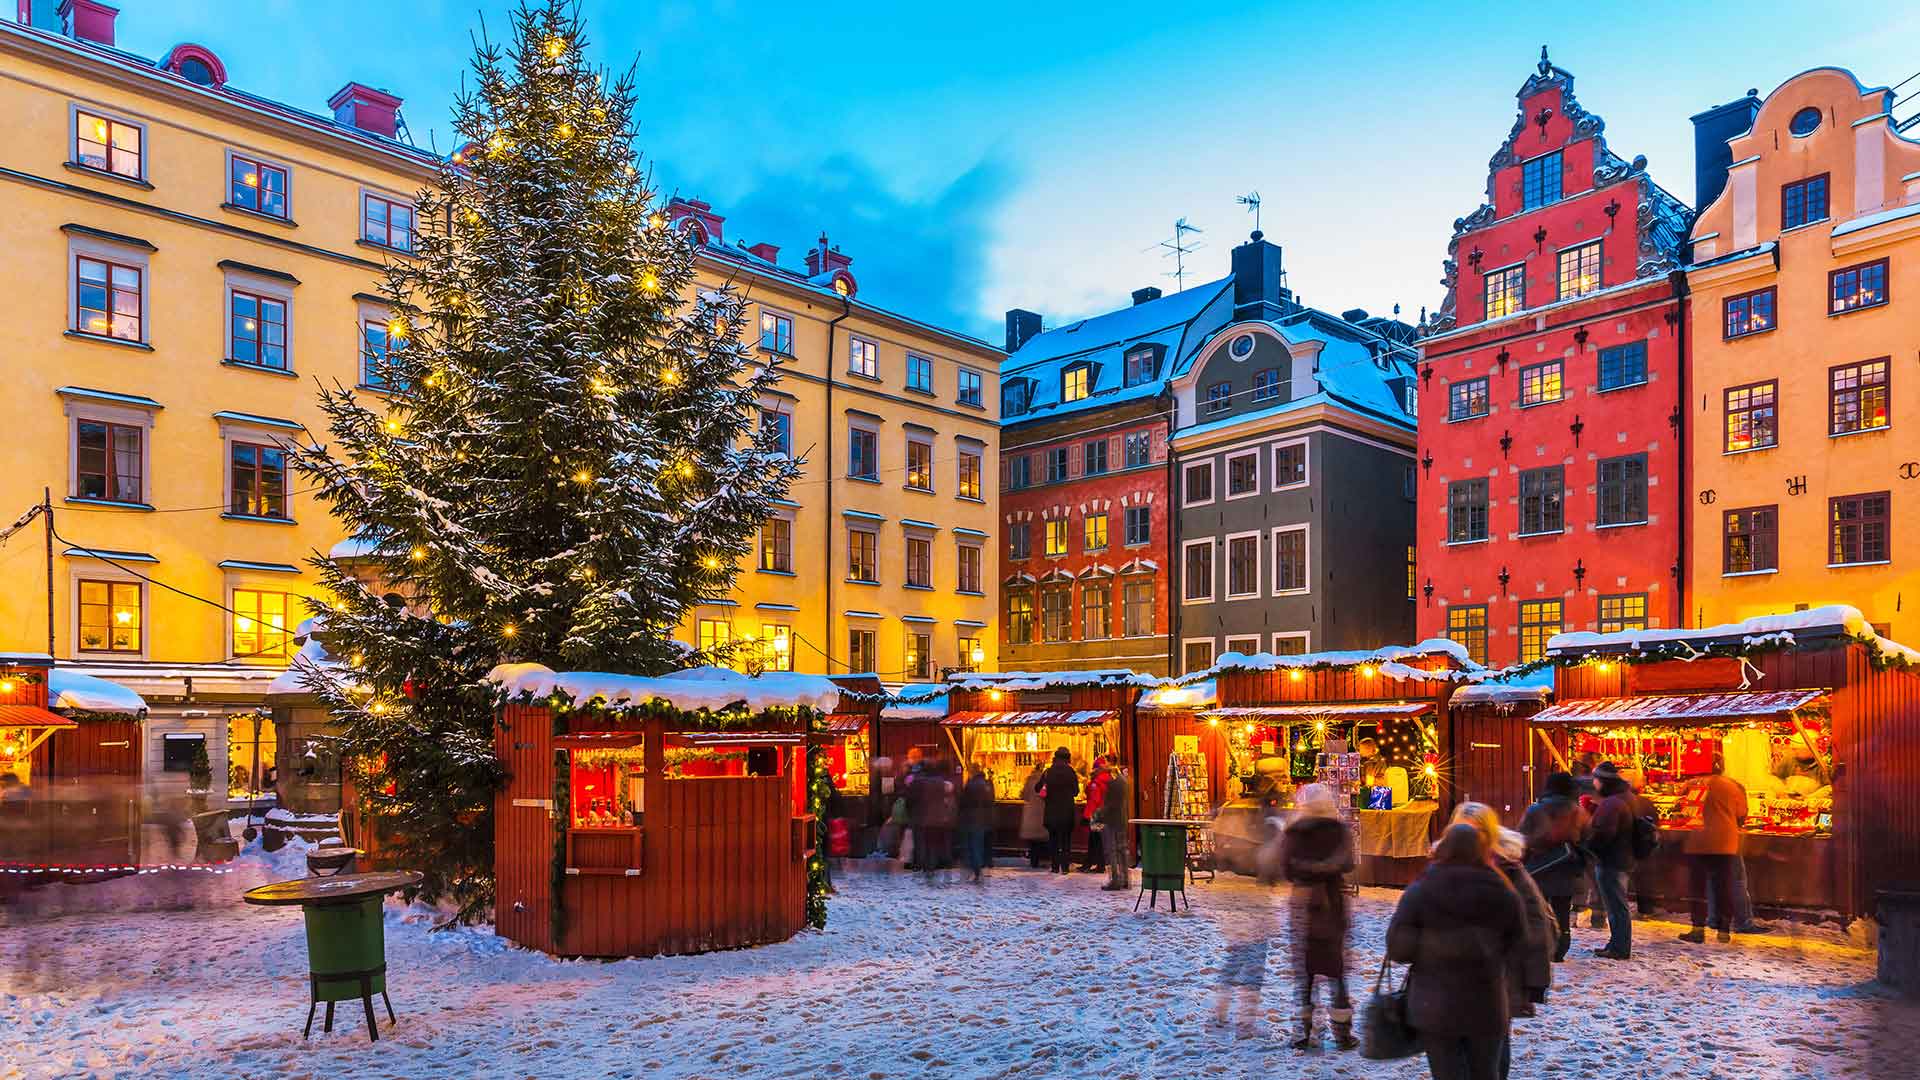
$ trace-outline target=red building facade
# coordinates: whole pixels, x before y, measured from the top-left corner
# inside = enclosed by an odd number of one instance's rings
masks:
[[[1456,223],[1445,266],[1446,302],[1424,325],[1420,374],[1418,528],[1419,634],[1454,638],[1482,662],[1505,664],[1538,658],[1550,636],[1563,630],[1615,630],[1678,625],[1684,619],[1682,589],[1684,330],[1682,249],[1691,213],[1647,174],[1644,156],[1626,162],[1607,149],[1603,120],[1579,106],[1570,74],[1550,64],[1543,48],[1541,61],[1519,92],[1519,116],[1491,161],[1486,203]]]

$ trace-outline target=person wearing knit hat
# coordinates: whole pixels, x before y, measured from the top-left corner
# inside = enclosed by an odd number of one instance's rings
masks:
[[[1337,1048],[1350,1050],[1358,1045],[1352,1035],[1352,1008],[1346,984],[1346,949],[1349,924],[1345,877],[1357,866],[1351,832],[1339,817],[1333,791],[1324,784],[1303,785],[1295,794],[1296,813],[1284,829],[1280,875],[1292,884],[1290,938],[1301,1009],[1301,1035],[1290,1044],[1297,1050],[1309,1050],[1315,1045],[1313,992],[1317,976],[1332,982],[1331,1024]]]

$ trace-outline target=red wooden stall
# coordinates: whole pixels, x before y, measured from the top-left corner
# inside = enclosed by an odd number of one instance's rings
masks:
[[[145,704],[115,687],[106,688],[131,700],[102,703],[88,684],[105,685],[96,680],[62,671],[57,676],[50,658],[9,653],[0,657],[0,788],[0,860],[19,868],[126,866],[140,862],[142,718]],[[65,690],[53,685],[64,677]]]

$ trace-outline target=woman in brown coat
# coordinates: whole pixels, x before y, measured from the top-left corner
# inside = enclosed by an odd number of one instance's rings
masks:
[[[1301,1009],[1301,1035],[1291,1045],[1298,1050],[1309,1050],[1314,1044],[1313,991],[1316,977],[1326,977],[1332,984],[1331,1022],[1337,1048],[1351,1049],[1358,1045],[1352,1036],[1352,1009],[1345,980],[1348,907],[1344,878],[1356,865],[1351,833],[1338,817],[1332,792],[1322,784],[1309,784],[1300,789],[1295,798],[1297,812],[1284,829],[1279,875],[1292,883],[1290,936]]]
[[[1535,1015],[1535,1003],[1543,1002],[1552,980],[1552,965],[1559,932],[1551,907],[1531,875],[1526,871],[1523,859],[1525,843],[1522,834],[1500,827],[1497,812],[1483,803],[1462,803],[1453,814],[1453,822],[1471,824],[1479,831],[1491,865],[1505,877],[1521,899],[1526,916],[1525,944],[1510,957],[1509,992],[1512,1015],[1518,1019]]]

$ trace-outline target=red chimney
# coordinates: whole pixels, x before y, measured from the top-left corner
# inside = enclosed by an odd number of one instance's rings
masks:
[[[119,9],[94,0],[62,0],[55,13],[63,21],[67,34],[77,40],[112,46],[115,40],[114,23]]]
[[[697,245],[722,244],[723,217],[712,212],[712,206],[705,201],[674,196],[670,200],[666,209],[668,220],[671,227],[690,233]]]
[[[397,137],[398,111],[403,99],[355,82],[350,82],[328,99],[328,106],[333,109],[336,121],[363,131],[389,138]]]
[[[746,250],[751,254],[770,263],[776,263],[779,249],[776,245],[765,242],[761,242],[749,246]]]
[[[835,247],[830,247],[827,235],[824,231],[820,235],[818,247],[809,251],[806,257],[808,276],[815,277],[850,267],[851,257],[843,254]]]

